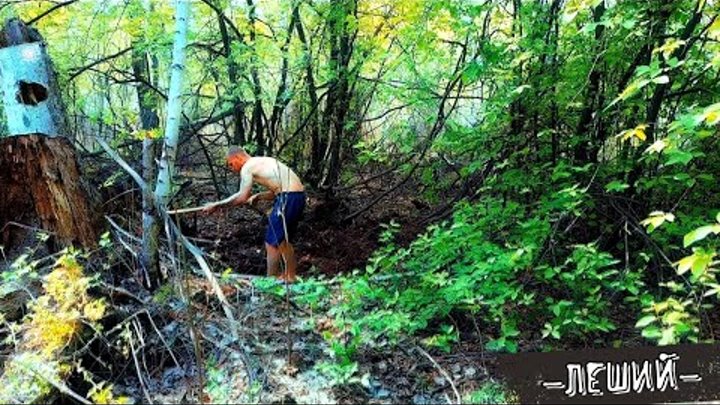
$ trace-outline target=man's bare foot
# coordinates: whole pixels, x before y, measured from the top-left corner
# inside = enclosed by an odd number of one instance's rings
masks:
[[[288,276],[287,273],[281,274],[283,275],[278,276],[278,280],[282,282],[290,283],[294,283],[296,281],[296,277],[293,275]]]

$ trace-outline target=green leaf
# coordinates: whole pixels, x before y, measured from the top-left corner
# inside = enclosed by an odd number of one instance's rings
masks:
[[[524,85],[519,86],[512,91],[511,94],[520,94],[526,90],[532,87],[532,86],[526,84]]]
[[[660,153],[668,146],[668,142],[664,139],[659,139],[656,141],[645,150],[644,153],[650,154],[655,153]]]
[[[694,277],[698,278],[706,271],[712,260],[713,255],[705,254],[700,254],[694,263],[691,270]]]
[[[631,29],[636,25],[637,21],[635,20],[624,20],[621,25],[625,28],[627,29]]]
[[[678,266],[677,272],[681,275],[692,269],[693,276],[697,278],[706,271],[716,254],[714,251],[709,251],[702,249],[695,248],[693,254],[682,259],[675,264]]]
[[[518,350],[518,346],[517,342],[513,341],[508,341],[505,343],[505,347],[509,353],[516,353]]]
[[[675,325],[675,330],[678,335],[684,335],[692,331],[692,326],[684,322],[682,322]]]
[[[482,71],[481,66],[476,60],[472,60],[466,67],[462,74],[462,80],[465,85],[474,83],[479,78]]]
[[[674,331],[672,328],[667,328],[662,331],[660,340],[658,341],[658,345],[663,346],[672,344],[676,342],[676,339]]]
[[[657,319],[655,315],[646,315],[637,322],[635,326],[637,328],[643,328],[647,326]]]
[[[624,190],[628,188],[630,186],[629,185],[620,181],[616,180],[614,180],[606,185],[605,187],[606,191],[611,192],[619,192]]]
[[[681,164],[685,166],[693,159],[694,155],[690,152],[675,149],[667,153],[669,159],[665,162],[668,166],[676,164]]]
[[[660,330],[657,326],[652,326],[642,330],[641,335],[646,338],[649,339],[654,340],[659,338],[662,336],[662,332]]]
[[[685,235],[683,241],[684,247],[688,247],[694,243],[702,240],[712,233],[712,234],[716,234],[720,233],[720,224],[715,224],[713,225],[708,225],[700,227],[696,229]]]
[[[679,275],[682,275],[688,271],[693,265],[695,259],[695,255],[694,254],[681,259],[677,264],[678,268],[677,271]]]

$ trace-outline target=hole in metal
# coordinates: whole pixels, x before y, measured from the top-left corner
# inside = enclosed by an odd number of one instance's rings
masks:
[[[48,93],[46,88],[41,83],[20,81],[18,83],[19,89],[16,98],[19,103],[35,106],[48,99]]]

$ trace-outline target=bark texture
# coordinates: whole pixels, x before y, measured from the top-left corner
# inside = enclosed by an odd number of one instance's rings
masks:
[[[73,147],[66,138],[51,138],[41,135],[27,135],[23,136],[0,139],[0,216],[0,228],[4,228],[2,236],[3,245],[12,246],[14,241],[13,226],[5,226],[10,222],[33,223],[36,218],[42,228],[54,233],[57,242],[63,245],[79,244],[86,247],[94,246],[98,240],[97,214],[90,204],[87,193],[82,186],[81,178]]]

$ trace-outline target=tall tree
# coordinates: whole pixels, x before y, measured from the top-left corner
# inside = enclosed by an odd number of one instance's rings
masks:
[[[335,186],[340,176],[341,164],[341,154],[347,122],[346,119],[352,97],[350,90],[351,73],[349,68],[354,49],[354,42],[357,32],[357,24],[351,21],[357,21],[357,0],[342,0],[334,3],[328,15],[330,50],[330,58],[329,62],[331,73],[325,114],[326,120],[325,130],[330,134],[325,155],[327,162],[323,185],[330,190]]]
[[[155,191],[155,198],[162,207],[168,203],[172,189],[172,183],[179,136],[179,132],[182,116],[182,95],[183,79],[185,68],[185,55],[186,51],[189,14],[190,5],[188,0],[176,0],[176,11],[175,32],[172,55],[171,74],[168,96],[167,115],[162,153],[159,165],[159,171]]]
[[[258,155],[263,155],[265,151],[266,145],[263,122],[264,112],[262,102],[262,86],[259,71],[259,63],[257,39],[257,11],[255,2],[252,0],[247,0],[247,4],[249,8],[250,38],[250,44],[252,51],[252,56],[250,70],[252,79],[253,97],[254,102],[252,116],[252,125],[254,132]]]
[[[242,42],[242,38],[237,29],[220,8],[215,5],[211,0],[206,0],[206,4],[209,4],[215,10],[218,20],[218,24],[227,65],[227,73],[230,85],[230,99],[233,106],[233,119],[234,123],[232,141],[233,145],[242,145],[246,143],[245,112],[245,102],[240,94],[239,87],[240,80],[239,67],[232,51],[232,45],[234,41]],[[233,28],[234,36],[230,37],[229,27]]]
[[[297,8],[299,7],[299,2],[295,2],[292,7],[290,19],[286,33],[286,38],[281,48],[282,57],[281,68],[281,76],[276,95],[268,127],[268,131],[269,145],[272,145],[278,138],[278,132],[283,111],[289,102],[291,98],[289,94],[288,83],[289,70],[288,49],[293,36],[293,32],[298,18]]]
[[[302,46],[302,53],[303,57],[302,62],[305,72],[305,80],[307,92],[310,100],[309,113],[310,139],[310,164],[306,173],[306,177],[312,185],[316,186],[320,179],[322,154],[322,145],[320,135],[320,123],[318,118],[319,100],[317,93],[315,77],[314,75],[311,50],[300,15],[299,3],[293,10],[295,17],[297,34]]]

